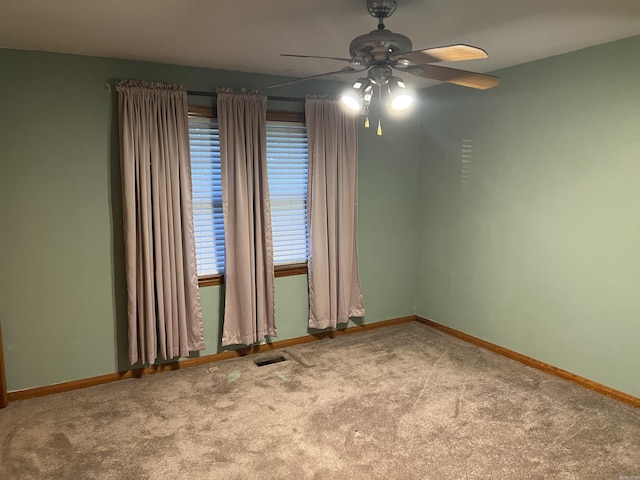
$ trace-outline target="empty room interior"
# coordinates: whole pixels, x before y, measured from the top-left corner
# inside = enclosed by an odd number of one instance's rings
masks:
[[[246,2],[25,0],[0,5],[0,374],[3,407],[0,411],[0,478],[584,478],[640,479],[640,5],[635,0],[587,1],[377,1],[355,0]],[[310,325],[310,269],[305,261],[275,267],[274,296],[276,333],[230,346],[225,325],[226,272],[204,275],[198,263],[202,346],[187,353],[131,362],[131,281],[128,285],[122,134],[122,81],[162,83],[186,91],[189,112],[219,112],[224,91],[266,95],[266,110],[305,118],[305,98],[336,99],[346,90],[358,92],[357,132],[354,230],[358,279],[365,313],[325,329]],[[385,107],[394,82],[414,97],[409,110],[396,115]],[[464,58],[437,58],[442,46],[460,46]],[[394,31],[388,51],[381,53],[372,38]]]

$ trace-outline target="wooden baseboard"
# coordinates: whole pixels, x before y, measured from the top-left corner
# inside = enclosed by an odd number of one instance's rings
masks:
[[[191,358],[147,367],[113,373],[51,385],[9,392],[7,401],[16,401],[58,393],[66,392],[130,378],[137,378],[152,374],[182,369],[232,358],[275,350],[328,338],[334,338],[338,336],[366,331],[403,323],[415,321],[416,317],[412,315],[404,317],[383,321],[316,333],[300,337],[247,347],[235,350],[231,350],[195,358]]]
[[[514,360],[531,367],[561,378],[568,380],[583,387],[640,409],[640,398],[631,395],[617,390],[588,379],[546,363],[489,342],[470,335],[452,328],[437,323],[431,320],[416,315],[416,320],[430,327],[442,332]]]
[[[409,322],[416,321],[442,332],[547,373],[565,379],[596,392],[640,409],[640,398],[625,393],[527,356],[470,335],[419,316],[410,316],[307,335],[290,339],[207,355],[148,367],[129,370],[46,386],[10,392],[5,397],[8,402],[70,391],[130,378],[138,378],[152,374],[176,370],[238,357],[275,350],[328,338],[334,338],[338,336],[366,331]],[[0,396],[0,406],[3,400]]]

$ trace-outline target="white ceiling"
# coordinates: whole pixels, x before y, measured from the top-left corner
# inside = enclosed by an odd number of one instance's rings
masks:
[[[348,45],[353,38],[376,28],[376,20],[368,14],[364,0],[0,0],[0,48],[26,49],[158,62],[300,77],[339,69],[344,65],[336,61],[280,57],[278,53],[288,53],[348,57]],[[397,12],[385,22],[389,30],[409,36],[415,49],[462,43],[478,46],[489,52],[489,59],[456,63],[457,68],[486,72],[640,34],[640,0],[398,0]]]

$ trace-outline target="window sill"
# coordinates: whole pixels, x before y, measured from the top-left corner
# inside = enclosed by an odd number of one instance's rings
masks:
[[[307,264],[289,264],[287,265],[279,265],[274,267],[274,273],[276,278],[307,274]],[[221,285],[224,284],[224,274],[217,274],[215,275],[202,276],[198,278],[198,284],[200,287]]]

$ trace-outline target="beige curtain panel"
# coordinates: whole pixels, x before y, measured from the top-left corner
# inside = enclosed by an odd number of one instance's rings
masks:
[[[225,304],[223,326],[222,345],[247,344],[258,342],[268,336],[276,336],[274,300],[274,274],[271,217],[266,155],[266,122],[267,98],[257,93],[233,92],[227,89],[217,89],[217,110],[221,158],[223,211],[225,240]]]
[[[148,364],[154,363],[159,356],[165,360],[180,356],[188,356],[190,351],[203,350],[204,342],[201,308],[197,277],[192,209],[191,174],[188,131],[188,111],[186,91],[177,86],[129,81],[122,81],[118,85],[120,139],[127,291],[128,295],[129,357],[131,365],[139,361]]]
[[[309,289],[309,327],[317,329],[334,328],[339,324],[347,323],[350,317],[363,317],[365,313],[358,272],[357,241],[358,179],[357,129],[356,118],[345,113],[336,99],[316,96],[307,96],[305,106],[306,121],[309,149],[308,194],[308,221],[309,243],[308,275]]]

